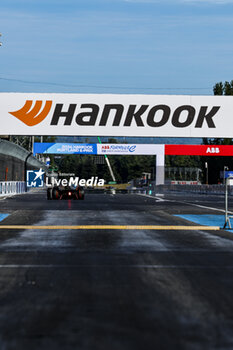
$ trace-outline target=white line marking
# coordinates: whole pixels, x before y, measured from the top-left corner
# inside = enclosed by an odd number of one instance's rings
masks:
[[[225,213],[225,210],[223,209],[215,208],[202,205],[200,205],[192,203],[185,201],[180,201],[174,200],[164,199],[149,195],[145,194],[136,194],[138,195],[147,197],[152,199],[156,199],[158,201],[164,202],[166,201],[179,203],[183,204],[187,204],[189,205],[198,207],[211,210],[217,211]],[[229,214],[233,214],[233,212],[232,211],[228,211]]]
[[[194,206],[207,209],[221,212],[225,213],[225,210],[223,209],[214,208],[201,205],[191,203],[187,202],[181,202],[179,203],[184,203]],[[228,213],[233,214],[233,212],[229,211],[228,212]]]
[[[147,197],[151,199],[155,199],[157,203],[158,202],[163,202],[168,201],[170,200],[166,200],[156,196],[146,195],[148,194],[137,193],[137,195]]]

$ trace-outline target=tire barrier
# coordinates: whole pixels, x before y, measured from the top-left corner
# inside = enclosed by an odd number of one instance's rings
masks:
[[[16,194],[25,193],[26,185],[24,181],[1,181],[0,184],[0,196],[7,195]]]

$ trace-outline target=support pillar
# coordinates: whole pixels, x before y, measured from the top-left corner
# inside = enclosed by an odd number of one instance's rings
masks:
[[[158,185],[164,185],[165,177],[165,158],[164,145],[162,145],[161,153],[156,154],[156,165],[155,163],[156,169],[156,177],[155,184]]]

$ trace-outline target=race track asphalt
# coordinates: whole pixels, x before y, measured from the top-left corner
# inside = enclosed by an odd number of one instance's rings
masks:
[[[233,349],[233,232],[195,227],[199,224],[187,220],[190,215],[208,217],[207,225],[212,226],[211,218],[223,218],[224,197],[189,194],[159,194],[154,198],[133,194],[87,194],[84,201],[67,200],[47,201],[45,191],[33,191],[26,194],[0,199],[0,350],[40,349],[59,350],[74,349],[83,350],[192,349]],[[142,227],[153,224],[153,229]],[[230,210],[233,210],[233,203],[230,199]],[[133,229],[129,229],[129,225],[138,225]]]

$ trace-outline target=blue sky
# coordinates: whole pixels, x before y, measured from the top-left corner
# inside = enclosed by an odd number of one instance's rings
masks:
[[[233,80],[233,0],[89,0],[0,0],[0,30],[2,34],[0,52],[0,92],[55,92],[90,93],[109,93],[172,94],[211,95],[213,86],[218,81]]]

